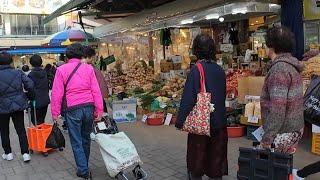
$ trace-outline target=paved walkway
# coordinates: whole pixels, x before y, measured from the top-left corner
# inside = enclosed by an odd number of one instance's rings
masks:
[[[186,180],[186,165],[185,161],[186,147],[186,134],[176,131],[174,127],[163,126],[157,127],[146,126],[140,122],[135,123],[119,125],[120,129],[125,132],[135,144],[141,157],[144,162],[143,166],[149,175],[149,180]],[[60,180],[62,179],[67,180],[78,179],[75,175],[75,170],[74,161],[67,134],[66,136],[67,144],[67,148],[62,152],[55,151],[50,153],[48,157],[44,157],[40,154],[35,153],[32,157],[32,161],[28,164],[23,163],[20,159],[19,145],[15,131],[12,126],[11,135],[11,141],[14,151],[15,159],[10,162],[0,159],[0,180]],[[247,147],[251,145],[251,141],[241,138],[229,139],[229,176],[223,178],[226,180],[232,180],[236,179],[238,149],[240,146]],[[110,179],[106,172],[105,166],[102,160],[97,144],[93,142],[90,165],[95,180],[106,180]],[[301,167],[314,161],[320,160],[319,156],[315,156],[310,153],[309,142],[306,142],[299,150],[295,156],[295,167]],[[307,179],[314,180],[320,179],[320,173]],[[0,153],[3,154],[2,147]]]

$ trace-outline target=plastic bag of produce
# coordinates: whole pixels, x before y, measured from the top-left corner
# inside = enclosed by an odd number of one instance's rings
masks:
[[[126,135],[125,133],[121,132],[120,133],[114,134],[108,134],[98,133],[95,140],[99,144],[101,153],[109,174],[111,177],[115,177],[118,173],[136,164],[138,164],[142,163],[140,158],[134,145],[131,141]]]

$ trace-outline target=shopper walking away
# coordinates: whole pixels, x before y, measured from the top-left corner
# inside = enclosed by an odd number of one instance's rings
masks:
[[[204,69],[205,75],[205,83],[207,92],[212,94],[211,103],[215,104],[215,111],[211,114],[210,121],[211,137],[188,133],[187,152],[187,166],[190,180],[195,180],[202,179],[202,176],[206,175],[212,179],[222,179],[223,176],[228,174],[227,155],[227,144],[228,140],[226,124],[227,126],[225,101],[226,95],[226,79],[224,70],[215,62],[215,47],[213,39],[209,35],[201,34],[196,37],[193,43],[193,52],[196,56]],[[197,95],[200,90],[200,73],[196,67],[192,67],[186,82],[177,119],[176,126],[178,129],[182,129],[184,123],[187,117],[195,105],[197,100]]]
[[[81,60],[84,56],[84,47],[80,44],[76,43],[68,47],[66,51],[66,55],[68,59],[66,64],[59,67],[57,70],[54,81],[52,92],[52,99],[51,106],[52,116],[55,121],[57,121],[59,116],[63,113],[68,125],[68,130],[76,164],[77,166],[77,176],[86,179],[91,179],[91,172],[89,171],[88,164],[90,152],[90,147],[91,143],[90,134],[92,131],[92,127],[94,118],[100,121],[103,111],[103,106],[101,93],[92,65],[82,64]],[[63,107],[63,98],[65,94],[66,107]],[[65,110],[62,113],[61,109]]]
[[[48,84],[50,91],[52,88],[54,77],[54,68],[51,64],[47,64],[44,69],[47,74]]]
[[[93,66],[97,80],[98,81],[101,93],[102,93],[103,101],[104,112],[107,112],[107,106],[105,100],[106,97],[107,99],[109,94],[108,91],[108,87],[107,83],[103,74],[99,69],[95,68],[93,64],[94,58],[96,54],[95,50],[92,48],[88,46],[86,47],[85,48],[85,54],[86,62],[89,64]]]
[[[290,32],[286,27],[273,27],[267,31],[266,39],[267,53],[271,60],[272,61],[271,66],[265,79],[261,97],[261,102],[262,118],[265,119],[263,126],[265,132],[261,142],[263,147],[267,148],[274,144],[275,146],[275,151],[286,153],[294,153],[299,141],[303,134],[304,123],[303,112],[303,82],[300,73],[303,69],[303,64],[291,55],[295,44],[295,38],[292,32]]]
[[[5,153],[2,156],[3,159],[9,161],[13,159],[12,149],[11,149],[9,133],[9,127],[10,119],[12,119],[15,129],[18,134],[22,157],[24,162],[28,162],[32,159],[29,154],[28,142],[25,128],[24,123],[24,111],[28,106],[28,102],[27,97],[23,90],[23,87],[29,93],[31,98],[34,91],[34,85],[31,79],[29,79],[21,70],[16,70],[12,67],[10,65],[13,61],[11,56],[6,53],[0,53],[0,78],[0,97],[0,127],[2,147],[3,147]]]
[[[36,117],[37,125],[43,124],[45,122],[45,118],[47,113],[48,106],[50,102],[49,93],[49,83],[47,75],[47,72],[41,68],[42,62],[42,58],[38,55],[33,55],[30,59],[30,64],[31,64],[33,68],[28,76],[34,83],[35,88],[35,92],[36,112]],[[34,108],[31,108],[31,121],[35,126]]]

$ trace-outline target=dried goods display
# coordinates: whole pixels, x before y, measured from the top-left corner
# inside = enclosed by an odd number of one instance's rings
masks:
[[[252,72],[248,70],[229,70],[227,73],[226,77],[227,85],[227,97],[234,96],[236,97],[238,94],[238,78],[243,77],[247,77],[252,75]]]
[[[305,62],[304,63],[305,67],[303,72],[302,73],[303,77],[308,78],[309,78],[313,75],[320,75],[320,56],[316,56],[312,58]]]
[[[126,76],[122,74],[121,74],[117,71],[111,71],[107,74],[106,79],[107,77],[107,82],[109,82],[112,89],[114,93],[118,93],[120,90],[124,90],[126,85],[126,78],[125,80]]]

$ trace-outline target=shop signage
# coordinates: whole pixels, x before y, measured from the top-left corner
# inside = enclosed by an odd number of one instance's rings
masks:
[[[70,0],[47,0],[49,1],[41,0],[0,0],[0,12],[3,13],[11,13],[18,14],[16,13],[23,14],[27,13],[30,14],[50,14],[55,10],[62,6],[64,4],[68,2]]]
[[[220,47],[220,51],[225,52],[233,52],[233,45],[231,44],[221,44]]]
[[[113,119],[118,123],[126,122],[130,122],[135,121],[137,117],[136,108],[137,104],[137,100],[135,99],[125,99],[127,100],[117,101],[113,101],[112,105],[113,115]]]
[[[305,20],[313,20],[320,19],[320,0],[304,0],[304,16]]]

